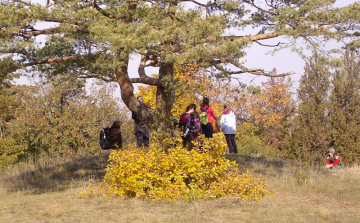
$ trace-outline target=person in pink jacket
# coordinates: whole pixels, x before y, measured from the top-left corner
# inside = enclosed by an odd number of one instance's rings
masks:
[[[209,105],[209,99],[206,97],[203,98],[202,106],[200,112],[206,111],[208,119],[208,121],[207,125],[201,125],[202,133],[203,134],[205,134],[205,137],[208,138],[212,138],[213,134],[213,126],[211,120],[212,120],[211,118],[212,116],[217,124],[218,120],[218,119],[212,108]]]

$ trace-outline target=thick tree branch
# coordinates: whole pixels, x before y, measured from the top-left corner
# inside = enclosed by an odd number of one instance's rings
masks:
[[[81,55],[77,55],[61,57],[47,58],[37,58],[30,54],[26,51],[22,49],[12,49],[8,50],[4,50],[0,51],[3,53],[14,54],[20,54],[25,56],[31,62],[25,63],[16,63],[17,65],[9,72],[13,72],[23,67],[27,67],[37,65],[44,64],[59,63],[72,61],[81,60],[85,61],[86,60],[93,60],[99,57],[102,53],[103,52],[99,52],[95,54]]]
[[[140,102],[135,96],[133,92],[134,88],[130,79],[127,74],[127,66],[123,67],[117,71],[116,76],[117,82],[119,83],[121,91],[121,97],[124,102],[130,110],[134,112],[144,120],[146,120],[150,122],[155,116],[155,110],[147,106],[143,103],[140,103]]]
[[[94,78],[99,79],[106,82],[112,82],[116,81],[116,79],[105,76],[103,76],[96,74],[91,74],[89,75],[80,75],[77,77],[83,79]]]
[[[76,55],[64,57],[46,58],[42,59],[38,59],[29,63],[23,64],[25,66],[30,66],[44,64],[59,63],[72,61],[81,60],[92,60],[98,57],[101,53],[101,52],[96,53],[98,54],[80,55]]]
[[[1,53],[10,54],[19,54],[23,55],[29,59],[32,60],[40,60],[36,57],[35,57],[26,51],[27,50],[21,49],[7,49],[3,50],[0,50]]]
[[[134,83],[141,83],[150,85],[154,86],[158,86],[159,82],[160,81],[156,78],[152,78],[146,75],[145,71],[146,63],[149,59],[148,56],[142,54],[141,57],[140,65],[139,66],[138,71],[140,78],[130,78],[131,82]]]
[[[148,60],[147,56],[146,56],[142,54],[141,57],[140,65],[139,66],[138,71],[139,75],[141,78],[145,78],[148,77],[145,72],[146,61]]]
[[[159,79],[155,78],[148,77],[144,77],[142,78],[130,78],[131,83],[140,83],[149,85],[154,86],[158,86],[159,84]]]
[[[226,36],[222,37],[226,40],[233,41],[236,39],[238,39],[249,38],[251,42],[252,41],[255,42],[255,41],[268,39],[275,38],[281,35],[277,34],[279,33],[273,32],[272,33],[260,34],[252,36]]]

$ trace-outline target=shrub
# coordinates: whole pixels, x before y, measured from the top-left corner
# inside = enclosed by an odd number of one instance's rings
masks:
[[[239,149],[239,153],[242,155],[254,156],[257,157],[265,155],[265,156],[269,156],[271,152],[270,148],[266,146],[264,141],[262,139],[262,133],[259,127],[257,127],[254,123],[250,122],[245,122],[240,125],[238,125],[237,130],[236,140],[238,143]]]
[[[199,153],[196,149],[189,151],[181,147],[181,139],[166,137],[162,140],[155,139],[148,149],[138,149],[134,145],[122,150],[112,152],[109,159],[110,163],[107,168],[104,180],[111,191],[106,196],[149,198],[155,200],[170,200],[183,199],[188,201],[192,201],[196,199],[201,199],[225,197],[237,197],[249,199],[258,199],[271,192],[265,189],[264,179],[254,179],[250,173],[240,173],[236,166],[235,162],[231,162],[224,157],[224,150],[225,142],[222,134],[215,134],[213,139],[203,139],[205,153]],[[89,192],[83,192],[82,194],[89,196]]]
[[[13,166],[23,159],[26,155],[27,150],[27,146],[23,144],[18,144],[15,139],[14,140],[11,136],[6,138],[0,139],[0,169]]]

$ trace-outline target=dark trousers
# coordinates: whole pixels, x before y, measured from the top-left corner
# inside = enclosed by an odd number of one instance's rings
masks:
[[[140,147],[145,146],[143,147],[148,147],[149,143],[149,138],[145,137],[145,134],[143,132],[137,131],[136,134],[137,142],[137,146]]]
[[[208,138],[212,138],[213,136],[213,130],[212,123],[208,122],[208,124],[206,125],[201,125],[202,130],[202,134],[205,134],[205,137]]]
[[[189,131],[185,137],[182,135],[181,137],[183,141],[182,140],[183,147],[188,149],[188,151],[191,151],[193,147],[193,145],[191,141],[193,140],[191,132]]]
[[[235,138],[235,134],[225,134],[226,139],[229,149],[229,153],[233,153],[237,154],[238,152],[238,151]]]

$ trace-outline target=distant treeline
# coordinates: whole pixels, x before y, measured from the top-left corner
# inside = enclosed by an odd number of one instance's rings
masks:
[[[229,104],[237,115],[239,123],[237,137],[240,153],[250,155],[266,155],[286,159],[295,159],[315,165],[324,165],[326,155],[329,148],[335,148],[343,163],[347,165],[360,162],[360,141],[358,135],[360,131],[360,60],[357,52],[346,52],[336,62],[331,63],[317,54],[308,59],[296,95],[291,88],[292,83],[290,78],[271,78],[260,86],[247,86],[243,84],[229,83],[228,79],[217,80],[204,78],[191,74],[187,80],[188,90],[176,93],[172,113],[176,119],[190,102],[199,104],[201,97],[205,95],[210,98],[210,103],[216,114],[220,117],[223,104]],[[113,96],[114,85],[101,83],[86,91],[85,81],[71,78],[54,79],[28,86],[13,85],[8,81],[9,77],[1,77],[0,88],[0,166],[8,166],[26,160],[37,162],[51,162],[55,159],[69,158],[75,155],[95,155],[102,152],[98,144],[98,136],[100,129],[111,124],[113,117],[121,117],[127,121],[122,127],[124,144],[133,143],[133,121],[128,118],[129,110]],[[153,105],[156,99],[156,91],[150,87],[142,87],[137,94],[144,96],[144,104]]]

